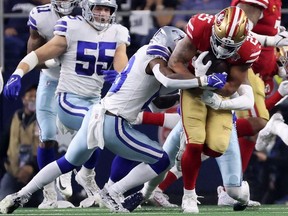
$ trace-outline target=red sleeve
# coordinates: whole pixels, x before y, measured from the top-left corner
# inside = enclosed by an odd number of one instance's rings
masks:
[[[261,46],[259,42],[253,37],[249,36],[248,35],[245,41],[240,48],[237,53],[238,53],[238,58],[233,58],[233,57],[228,60],[231,64],[235,65],[240,64],[251,64],[251,65],[256,61],[257,61],[261,52]]]

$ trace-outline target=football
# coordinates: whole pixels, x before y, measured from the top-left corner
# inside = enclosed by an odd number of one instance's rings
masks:
[[[208,54],[203,58],[203,63],[206,64],[210,59],[212,62],[212,63],[207,72],[206,75],[209,75],[213,73],[219,73],[226,72],[228,75],[229,70],[229,66],[227,62],[223,59],[217,59],[216,57],[211,50],[210,50]]]

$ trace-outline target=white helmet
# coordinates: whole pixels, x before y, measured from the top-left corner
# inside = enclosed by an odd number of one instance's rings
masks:
[[[85,19],[88,22],[96,29],[100,31],[101,31],[108,28],[111,24],[115,22],[115,18],[117,9],[118,8],[117,4],[115,0],[83,0],[82,3],[82,15]],[[96,14],[92,12],[93,10],[96,6],[102,6],[109,7],[110,9],[110,15],[108,19],[106,18],[108,17],[102,17],[98,14]],[[96,18],[98,18],[98,21],[96,21]]]
[[[78,5],[80,0],[51,0],[51,5],[53,6],[54,10],[61,14],[66,15],[72,14],[71,13],[76,6]]]
[[[184,38],[186,34],[181,30],[175,27],[171,26],[163,26],[156,32],[150,41],[149,45],[150,44],[154,44],[152,43],[160,44],[168,48],[171,53],[172,53],[175,48],[178,41]]]

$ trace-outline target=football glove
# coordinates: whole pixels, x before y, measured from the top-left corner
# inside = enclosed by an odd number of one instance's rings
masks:
[[[200,76],[204,76],[206,74],[212,63],[211,59],[210,61],[209,61],[205,64],[203,64],[203,60],[205,57],[209,52],[210,51],[204,51],[206,52],[202,52],[194,62],[192,59],[192,65],[194,66],[195,70],[195,76],[200,77]]]
[[[19,94],[21,87],[21,76],[17,74],[12,74],[8,80],[5,86],[4,87],[4,95],[7,99],[12,100],[16,100],[19,95]]]
[[[225,72],[221,73],[214,73],[210,75],[207,76],[207,86],[217,89],[219,89],[223,88],[226,82],[227,77],[227,73]]]
[[[286,81],[282,81],[279,86],[278,90],[279,94],[283,97],[287,95],[288,95],[288,80],[284,80]]]
[[[111,83],[112,84],[115,80],[117,76],[119,73],[115,70],[102,70],[101,72],[103,73],[105,82]]]
[[[221,106],[222,100],[217,94],[213,92],[208,90],[204,90],[202,95],[201,96],[202,101],[207,105],[216,110],[218,110]]]

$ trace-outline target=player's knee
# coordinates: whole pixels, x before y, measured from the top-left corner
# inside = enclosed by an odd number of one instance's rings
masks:
[[[224,153],[220,152],[213,150],[210,148],[208,147],[210,146],[204,145],[203,152],[205,155],[209,156],[214,158],[219,157]]]
[[[158,174],[159,174],[165,170],[170,166],[170,160],[168,155],[164,150],[163,154],[162,158],[161,158],[155,163],[150,165],[153,170]]]
[[[46,140],[48,141],[43,141],[39,143],[39,147],[42,148],[53,148],[58,146],[58,142],[55,140]]]

